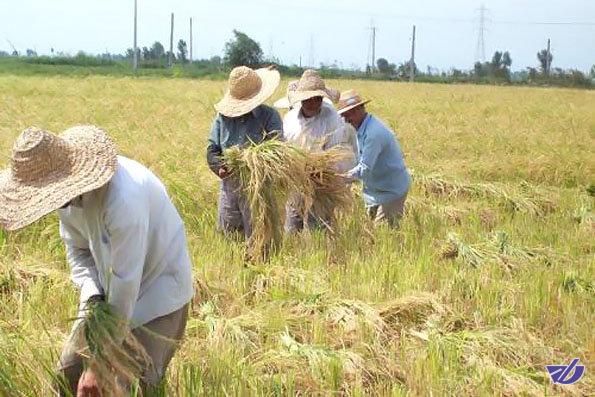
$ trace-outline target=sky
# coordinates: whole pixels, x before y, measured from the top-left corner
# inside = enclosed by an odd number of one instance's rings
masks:
[[[175,13],[174,43],[181,39],[189,41],[189,17],[193,18],[194,32],[193,51],[195,59],[222,55],[225,43],[231,38],[233,29],[243,31],[259,42],[266,56],[273,55],[286,64],[300,64],[310,66],[335,63],[346,68],[364,68],[370,56],[371,26],[376,26],[376,58],[383,57],[396,64],[410,59],[412,26],[416,24],[416,64],[424,71],[428,65],[444,71],[453,68],[470,69],[480,55],[477,50],[480,8],[483,3],[486,9],[485,52],[487,61],[496,50],[510,51],[513,62],[512,70],[539,65],[535,54],[546,46],[549,37],[554,58],[552,67],[571,68],[587,71],[595,64],[595,0],[334,0],[138,0],[138,42],[141,47],[159,41],[169,48],[170,13]],[[0,50],[11,51],[10,41],[22,54],[29,47],[41,54],[49,54],[51,48],[73,54],[81,50],[92,53],[122,53],[133,44],[133,0],[0,0]]]

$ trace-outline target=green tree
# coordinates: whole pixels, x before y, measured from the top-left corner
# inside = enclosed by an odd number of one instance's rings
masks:
[[[165,51],[164,47],[160,42],[156,41],[152,45],[150,50],[152,59],[159,60],[164,57],[165,53]]]
[[[591,68],[590,73],[590,77],[593,79],[595,79],[595,66],[594,64]]]
[[[550,71],[552,62],[553,60],[553,56],[551,52],[548,52],[545,48],[537,53],[537,57],[540,63],[541,70],[543,75],[548,75]]]
[[[390,76],[395,74],[396,70],[396,65],[394,64],[389,63],[385,58],[379,58],[376,63],[377,63],[377,70],[382,74],[386,76]]]
[[[389,62],[384,58],[379,58],[376,63],[377,68],[380,73],[385,74],[388,72],[389,66]]]
[[[505,79],[510,82],[510,67],[512,64],[512,59],[508,51],[504,52],[496,51],[493,56],[491,63],[489,65],[490,70],[490,74],[494,77],[500,79]]]
[[[234,38],[225,44],[225,60],[226,64],[232,67],[241,66],[258,66],[262,64],[263,58],[263,53],[259,44],[244,33],[236,30],[233,30]]]
[[[141,52],[142,50],[142,59],[146,60],[150,60],[151,58],[151,52],[149,48],[145,46],[143,46]]]
[[[181,39],[180,39],[177,46],[178,51],[177,55],[178,59],[181,63],[187,63],[187,53],[188,55],[187,45],[185,41]]]

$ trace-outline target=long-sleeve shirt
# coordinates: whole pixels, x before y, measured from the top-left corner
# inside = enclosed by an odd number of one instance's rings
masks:
[[[228,117],[218,114],[213,123],[208,141],[207,154],[207,161],[211,170],[216,174],[223,164],[221,160],[221,156],[224,150],[233,146],[245,146],[252,143],[257,144],[277,136],[277,133],[283,129],[281,118],[278,112],[274,109],[265,105],[261,105],[252,111],[242,116],[233,118]]]
[[[71,279],[81,290],[81,308],[91,296],[103,294],[115,311],[130,321],[133,326],[140,326],[183,307],[193,296],[191,264],[187,248],[184,224],[160,180],[144,166],[132,160],[119,156],[117,172],[104,187],[79,196],[68,207],[59,210],[61,235],[66,247],[67,258],[71,268]]]
[[[284,139],[306,149],[314,151],[325,151],[337,146],[341,146],[354,155],[339,164],[337,168],[342,172],[346,171],[354,166],[357,150],[356,134],[352,126],[346,123],[337,112],[332,104],[323,101],[319,114],[315,116],[307,118],[302,114],[300,106],[296,106],[285,115],[283,122],[283,127]]]
[[[358,153],[358,164],[347,173],[349,177],[362,180],[364,199],[367,205],[381,205],[397,199],[405,195],[409,190],[411,179],[409,172],[405,164],[404,157],[398,141],[392,131],[378,119],[368,114],[357,131]]]

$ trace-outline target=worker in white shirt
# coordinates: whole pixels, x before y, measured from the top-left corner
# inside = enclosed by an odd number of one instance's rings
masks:
[[[144,166],[132,160],[117,155],[114,144],[104,131],[94,126],[77,126],[57,135],[31,127],[21,134],[14,145],[10,169],[0,172],[0,224],[8,231],[22,228],[58,209],[60,220],[60,232],[65,244],[73,282],[80,288],[80,310],[92,301],[105,300],[115,312],[127,319],[134,334],[152,360],[152,365],[142,370],[141,387],[146,390],[159,384],[184,332],[188,314],[188,305],[193,295],[191,264],[188,252],[184,224],[160,180]],[[98,377],[85,367],[72,335],[63,348],[58,370],[64,381],[58,391],[60,395],[99,396]]]
[[[283,122],[283,136],[285,140],[311,151],[325,151],[338,146],[343,148],[351,155],[344,161],[337,165],[337,172],[345,172],[354,166],[357,153],[357,143],[355,130],[350,124],[346,123],[333,107],[332,101],[339,99],[339,92],[326,87],[325,82],[315,70],[306,70],[297,84],[288,87],[287,97],[292,108],[285,116]],[[288,232],[292,233],[302,230],[305,225],[300,212],[290,204],[287,208],[285,227]],[[310,228],[330,227],[327,219],[323,219],[315,213],[310,213],[306,222]],[[283,105],[279,100],[276,105]]]

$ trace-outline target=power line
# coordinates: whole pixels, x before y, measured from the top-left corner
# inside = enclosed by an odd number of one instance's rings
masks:
[[[406,19],[416,21],[448,22],[452,23],[476,23],[476,19],[472,18],[457,18],[437,17],[417,15],[408,14],[388,13],[367,13],[366,15],[373,18]],[[492,20],[491,23],[496,24],[536,25],[549,25],[574,26],[595,27],[595,21],[545,21],[511,20]],[[334,9],[326,7],[320,7],[304,6],[293,4],[286,7],[289,8],[319,13],[331,13],[335,15],[339,14],[350,15],[361,15],[361,10]],[[264,3],[270,3],[265,0]]]

